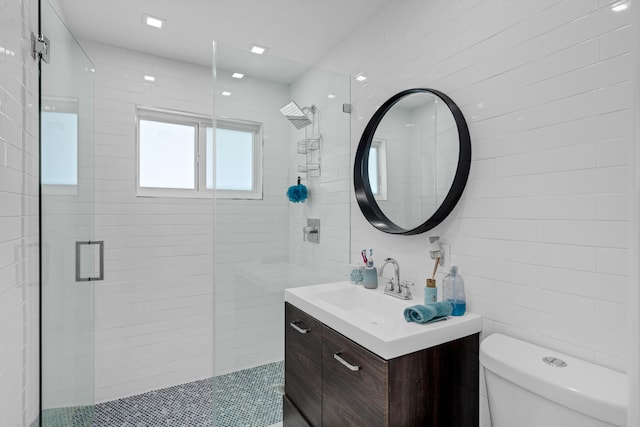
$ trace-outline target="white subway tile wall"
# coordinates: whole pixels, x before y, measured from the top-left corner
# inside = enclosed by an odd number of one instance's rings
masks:
[[[365,222],[357,205],[352,204],[351,260],[357,259],[359,249],[374,246],[383,257],[392,256],[400,262],[404,277],[421,284],[433,266],[426,250],[428,235],[438,235],[451,246],[452,262],[458,265],[468,287],[469,310],[484,316],[483,335],[503,332],[622,371],[628,358],[626,322],[628,223],[628,165],[630,142],[633,138],[632,97],[631,18],[628,11],[614,12],[612,0],[529,1],[465,0],[459,2],[411,0],[393,3],[333,50],[320,64],[354,76],[363,72],[369,80],[353,83],[352,152],[377,104],[397,91],[412,87],[432,87],[447,93],[459,104],[469,124],[473,154],[470,179],[459,205],[447,220],[426,235],[407,237],[384,235]],[[486,400],[482,400],[482,425],[489,426]]]
[[[39,405],[38,278],[39,250],[38,227],[38,95],[38,64],[30,55],[30,34],[38,29],[38,2],[34,0],[22,1],[3,1],[0,5],[0,386],[0,426],[30,426],[38,417]]]

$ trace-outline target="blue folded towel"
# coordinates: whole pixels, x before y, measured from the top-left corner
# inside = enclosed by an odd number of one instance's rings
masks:
[[[406,321],[409,322],[423,323],[428,321],[434,318],[437,314],[437,310],[433,307],[429,305],[417,305],[406,308],[404,311],[404,316]]]
[[[409,307],[404,310],[404,317],[407,322],[425,323],[439,319],[450,315],[452,310],[451,304],[447,302],[436,302],[438,303],[423,305],[417,305]]]

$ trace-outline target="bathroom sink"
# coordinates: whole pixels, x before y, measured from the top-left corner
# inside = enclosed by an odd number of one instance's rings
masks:
[[[481,331],[481,317],[472,313],[467,313],[463,316],[449,317],[444,321],[428,324],[409,323],[404,320],[403,312],[406,307],[421,303],[419,299],[405,301],[384,295],[382,287],[372,290],[345,281],[340,282],[285,289],[285,300],[304,311],[338,332],[385,359],[391,359],[473,334]]]
[[[390,298],[382,298],[380,293],[376,292],[372,292],[361,287],[352,286],[346,287],[342,286],[336,289],[332,287],[316,294],[319,299],[347,313],[350,317],[358,319],[364,322],[368,322],[375,325],[396,320],[398,310],[403,310],[407,305],[398,300],[393,300]]]

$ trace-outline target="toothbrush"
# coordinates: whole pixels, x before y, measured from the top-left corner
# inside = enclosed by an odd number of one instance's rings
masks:
[[[366,255],[366,249],[363,249],[361,252],[361,254],[363,261],[366,264],[364,265],[368,265],[368,261]]]
[[[437,271],[439,265],[440,259],[439,255],[436,260],[432,276],[432,279],[435,280],[436,271]]]
[[[369,267],[373,267],[374,263],[373,256],[373,251],[371,248],[370,251],[367,266]]]

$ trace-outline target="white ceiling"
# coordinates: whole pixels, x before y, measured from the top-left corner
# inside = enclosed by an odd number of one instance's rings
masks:
[[[70,30],[78,39],[99,42],[209,67],[212,62],[212,39],[221,44],[247,50],[253,43],[268,47],[267,55],[290,60],[308,66],[313,65],[331,49],[380,9],[395,0],[52,0]],[[142,24],[142,17],[145,13],[166,20],[166,28],[159,30]]]

